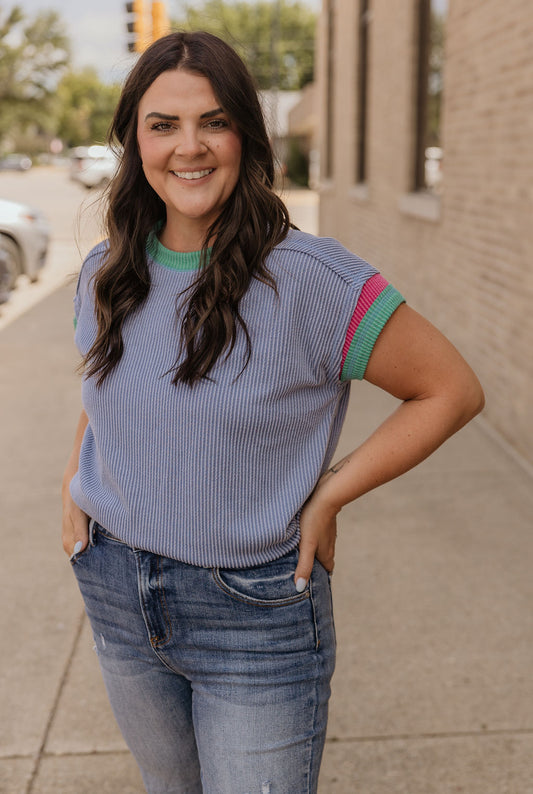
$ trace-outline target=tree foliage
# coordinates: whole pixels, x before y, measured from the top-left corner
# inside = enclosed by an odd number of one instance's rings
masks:
[[[5,12],[0,6],[0,141],[8,134],[11,139],[26,132],[31,128],[36,131],[50,131],[54,123],[52,110],[55,100],[54,95],[58,80],[67,67],[69,60],[69,42],[59,15],[53,11],[41,12],[29,19],[20,7],[16,6]]]
[[[186,5],[183,19],[177,22],[177,27],[189,30],[205,30],[219,36],[236,49],[248,66],[260,89],[276,87],[285,90],[298,90],[313,79],[314,49],[316,14],[300,1],[280,0],[205,0],[202,6]]]
[[[86,68],[78,72],[67,72],[60,82],[57,90],[58,110],[56,134],[70,147],[87,144],[104,142],[120,93],[120,85],[102,85],[95,69]]]

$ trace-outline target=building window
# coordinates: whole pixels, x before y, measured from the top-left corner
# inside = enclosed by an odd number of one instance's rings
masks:
[[[360,0],[357,37],[358,43],[357,54],[357,112],[356,129],[357,133],[356,142],[356,181],[361,184],[367,180],[367,132],[368,62],[370,9],[370,0]]]
[[[417,8],[419,37],[418,46],[419,61],[418,66],[417,113],[414,190],[425,190],[438,193],[442,184],[443,149],[441,119],[443,95],[444,47],[446,21],[448,12],[448,0],[418,0]]]
[[[335,24],[335,0],[327,0],[327,43],[326,86],[327,95],[326,100],[326,133],[324,174],[326,179],[332,179],[334,170],[333,154],[334,150],[334,82]]]

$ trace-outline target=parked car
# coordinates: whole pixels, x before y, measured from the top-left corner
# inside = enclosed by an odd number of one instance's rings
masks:
[[[0,159],[0,170],[28,171],[32,166],[32,160],[27,155],[21,154],[13,153],[7,155]]]
[[[0,198],[0,292],[5,297],[9,290],[13,288],[19,275],[24,274],[33,282],[38,279],[39,272],[45,263],[47,254],[50,235],[49,223],[41,212],[26,205]]]
[[[70,178],[75,181],[79,182],[88,188],[93,188],[97,187],[102,188],[106,186],[114,175],[118,165],[118,161],[113,151],[108,147],[100,145],[95,145],[88,147],[76,147],[71,153],[71,159]]]
[[[0,305],[9,299],[10,287],[10,276],[8,266],[7,255],[0,247]]]

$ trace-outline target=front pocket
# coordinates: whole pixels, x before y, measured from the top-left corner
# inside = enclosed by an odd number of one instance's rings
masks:
[[[309,599],[309,590],[308,586],[301,594],[296,591],[294,580],[294,574],[297,562],[297,552],[291,553],[270,563],[258,567],[242,569],[227,569],[213,568],[212,573],[214,580],[218,587],[230,597],[243,603],[257,606],[270,608],[281,607],[293,604]]]
[[[68,559],[72,566],[76,565],[83,557],[87,555],[91,548],[91,544],[92,543],[88,542],[85,548],[76,554],[73,555]]]

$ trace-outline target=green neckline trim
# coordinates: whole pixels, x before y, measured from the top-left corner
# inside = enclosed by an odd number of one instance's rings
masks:
[[[148,236],[146,246],[146,250],[149,256],[157,263],[169,269],[180,271],[189,271],[196,270],[200,267],[201,251],[189,252],[180,252],[174,251],[163,246],[157,236],[157,232],[153,231]],[[208,249],[208,257],[211,250],[212,249]]]

